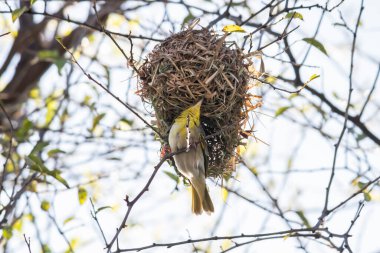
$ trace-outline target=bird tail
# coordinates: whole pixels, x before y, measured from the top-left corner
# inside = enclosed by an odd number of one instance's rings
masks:
[[[199,215],[204,211],[208,213],[209,214],[213,212],[214,212],[214,207],[205,183],[201,183],[192,181],[192,212],[198,215]]]
[[[198,215],[200,215],[202,212],[202,203],[197,191],[194,187],[193,185],[192,188],[192,212]]]
[[[203,210],[209,214],[214,212],[214,208],[213,203],[210,197],[207,187],[205,187],[204,196],[202,203],[203,209]]]

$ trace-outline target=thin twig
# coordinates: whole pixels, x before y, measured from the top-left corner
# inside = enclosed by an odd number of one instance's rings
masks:
[[[124,102],[118,97],[114,94],[102,84],[91,76],[90,74],[86,72],[83,68],[78,62],[74,56],[72,52],[70,52],[62,42],[58,38],[57,40],[58,42],[71,56],[72,61],[80,68],[83,74],[100,87],[125,107],[141,120],[141,121],[154,131],[163,141],[165,139],[164,138],[158,130],[150,124],[140,115],[128,104]]]
[[[6,33],[0,35],[0,37],[6,36],[6,35],[10,34],[10,32],[6,32]]]
[[[90,198],[90,201],[92,209],[91,215],[92,217],[95,221],[101,233],[101,234],[107,248],[108,243],[103,230],[99,222],[97,215],[97,210],[95,208],[94,204],[92,200],[92,198]]]
[[[11,132],[9,140],[9,149],[5,160],[3,166],[3,172],[1,173],[0,188],[0,196],[3,189],[4,177],[5,179],[6,171],[6,167],[9,160],[11,156],[13,139],[14,133],[14,128],[11,119],[3,105],[3,104],[0,100],[0,107],[4,114],[7,119],[8,123],[9,123]]]
[[[25,242],[27,245],[29,253],[31,253],[31,246],[30,237],[27,238],[29,239],[27,239],[25,234],[23,234]]]
[[[361,118],[368,103],[369,102],[373,92],[374,92],[375,88],[377,84],[378,79],[380,74],[380,65],[379,63],[378,68],[377,73],[376,73],[374,82],[373,83],[372,87],[361,110],[358,116],[360,120],[360,118]]]
[[[111,253],[115,253],[134,251],[142,251],[148,249],[159,247],[171,248],[177,246],[187,244],[191,244],[199,242],[215,241],[224,240],[229,240],[245,238],[258,238],[254,240],[264,240],[273,239],[273,237],[277,238],[298,237],[296,236],[303,237],[316,237],[320,236],[320,232],[326,231],[326,229],[321,228],[317,230],[314,230],[307,228],[303,229],[294,229],[275,232],[268,233],[250,234],[244,234],[228,236],[219,236],[207,237],[199,239],[190,239],[176,242],[162,243],[154,243],[150,245],[139,247],[124,249],[120,249]]]
[[[361,6],[357,20],[354,35],[353,33],[353,38],[351,50],[351,59],[349,79],[349,84],[348,97],[345,112],[345,116],[343,126],[340,135],[336,144],[335,145],[333,162],[330,176],[328,184],[326,188],[326,192],[324,206],[320,217],[318,223],[314,226],[316,227],[320,226],[325,218],[332,210],[328,210],[328,206],[330,194],[330,191],[335,174],[336,163],[338,155],[338,151],[345,132],[347,128],[348,117],[351,104],[351,99],[353,88],[353,76],[354,58],[356,43],[357,35],[360,22],[360,19],[364,9],[364,0],[361,1]]]

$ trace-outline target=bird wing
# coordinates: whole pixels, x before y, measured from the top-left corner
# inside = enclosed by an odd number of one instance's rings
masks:
[[[199,140],[203,155],[204,159],[204,163],[205,175],[207,178],[208,162],[208,152],[207,143],[205,137],[205,133],[201,125],[198,127],[199,131]]]

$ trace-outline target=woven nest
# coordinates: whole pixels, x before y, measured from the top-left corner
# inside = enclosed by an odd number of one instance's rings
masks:
[[[139,95],[147,102],[151,103],[155,111],[157,127],[162,136],[167,136],[174,119],[184,110],[193,105],[202,98],[204,98],[201,109],[201,122],[206,134],[209,156],[208,177],[217,177],[229,175],[235,168],[237,154],[236,149],[249,134],[244,128],[248,118],[248,112],[258,106],[258,104],[252,104],[252,98],[258,97],[248,93],[252,73],[247,69],[251,63],[236,45],[225,41],[227,34],[221,36],[207,29],[201,30],[186,30],[171,36],[155,47],[139,70],[140,84]]]

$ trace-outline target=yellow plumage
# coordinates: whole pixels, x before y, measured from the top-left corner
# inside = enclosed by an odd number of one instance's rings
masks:
[[[192,212],[198,215],[204,211],[208,213],[214,212],[214,207],[209,194],[205,181],[207,166],[207,147],[204,138],[204,133],[200,123],[200,109],[202,102],[202,100],[193,106],[183,111],[175,120],[169,132],[169,142],[172,152],[185,149],[187,150],[174,156],[177,169],[189,180],[192,186]]]

